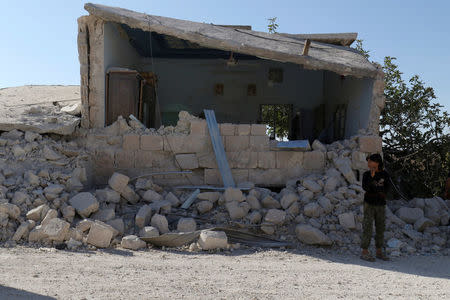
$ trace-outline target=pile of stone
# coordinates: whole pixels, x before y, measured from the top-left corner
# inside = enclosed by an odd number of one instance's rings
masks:
[[[277,192],[248,183],[246,189],[229,188],[221,192],[213,191],[201,192],[187,210],[179,208],[193,192],[161,187],[148,178],[131,179],[126,175],[116,172],[109,178],[108,185],[98,189],[84,190],[84,185],[87,181],[85,152],[76,143],[60,137],[44,136],[29,132],[12,131],[1,135],[0,209],[0,240],[4,242],[55,245],[64,243],[71,250],[82,246],[101,248],[120,246],[124,248],[136,250],[148,246],[141,238],[152,238],[171,232],[191,232],[203,229],[197,242],[187,246],[192,250],[201,249],[206,250],[231,247],[224,232],[208,231],[208,227],[236,225],[283,240],[309,245],[330,246],[357,251],[360,243],[363,214],[363,191],[358,174],[354,170],[364,169],[365,157],[358,157],[354,139],[324,145],[317,141],[312,144],[313,150],[326,152],[327,166],[325,173],[308,174],[288,181],[285,187]],[[449,256],[450,241],[449,210],[450,202],[437,197],[426,199],[414,199],[408,202],[400,200],[390,201],[387,210],[387,227],[386,236],[388,251],[393,255],[420,253],[441,253]]]

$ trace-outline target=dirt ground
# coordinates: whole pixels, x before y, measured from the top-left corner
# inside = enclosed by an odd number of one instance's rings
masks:
[[[232,253],[193,253],[181,251],[164,251],[156,249],[135,252],[118,249],[102,251],[85,251],[75,252],[45,248],[35,249],[18,246],[13,248],[0,248],[0,299],[7,299],[275,299],[450,299],[450,257],[436,256],[413,256],[394,259],[390,262],[379,261],[372,263],[361,261],[357,256],[348,254],[343,255],[329,250],[318,249],[302,250],[271,250],[257,251],[239,250]]]

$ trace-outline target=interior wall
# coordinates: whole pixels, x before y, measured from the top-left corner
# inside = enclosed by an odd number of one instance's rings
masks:
[[[109,67],[120,67],[134,69],[138,69],[141,64],[141,56],[137,52],[130,44],[126,32],[121,28],[119,24],[111,22],[104,23],[104,62],[105,74]]]
[[[326,124],[328,125],[332,123],[334,113],[339,104],[346,104],[347,106],[345,128],[345,137],[348,138],[353,135],[357,134],[359,129],[363,128],[367,128],[368,124],[372,97],[372,93],[374,80],[369,78],[356,78],[349,76],[344,77],[335,73],[328,71],[324,71],[324,87],[323,91],[326,110]]]
[[[162,113],[167,118],[175,118],[180,110],[185,110],[195,115],[199,115],[204,109],[215,109],[218,122],[247,123],[251,124],[259,122],[259,104],[294,104],[294,110],[301,108],[306,109],[313,109],[323,103],[323,71],[304,70],[300,65],[264,60],[240,60],[233,66],[227,66],[225,59],[183,59],[155,58],[153,67],[150,59],[146,58],[143,61],[143,71],[155,72],[158,77],[158,97]],[[268,79],[269,68],[283,68],[283,81],[279,83],[270,83]],[[215,95],[214,88],[215,84],[224,84],[224,95]],[[247,96],[247,88],[249,84],[256,84],[256,96]]]

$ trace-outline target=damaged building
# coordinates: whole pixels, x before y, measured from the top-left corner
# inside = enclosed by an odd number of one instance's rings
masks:
[[[234,180],[237,184],[247,182],[263,186],[282,185],[289,179],[308,173],[325,171],[329,158],[324,145],[353,137],[358,146],[357,165],[363,165],[366,153],[381,152],[381,140],[378,135],[379,115],[384,104],[383,89],[383,73],[380,66],[370,62],[351,46],[357,34],[270,34],[251,30],[250,26],[215,25],[144,14],[124,9],[87,3],[85,7],[89,14],[78,19],[78,45],[81,76],[82,128],[86,130],[88,148],[92,150],[97,182],[104,182],[116,169],[135,177],[149,172],[192,171],[183,175],[161,175],[156,180],[166,184],[219,185],[223,184],[204,113],[205,109],[213,110],[219,125],[221,139]],[[130,129],[126,122],[137,124]],[[307,141],[299,146],[298,140]]]

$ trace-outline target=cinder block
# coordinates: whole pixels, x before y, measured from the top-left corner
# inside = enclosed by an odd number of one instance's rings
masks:
[[[142,135],[140,139],[140,148],[143,150],[158,151],[162,151],[164,145],[163,140],[163,136],[153,135]]]
[[[210,137],[209,136],[193,135],[168,135],[164,141],[164,151],[172,152],[176,154],[191,153],[203,153],[212,152],[213,150]]]
[[[96,165],[100,167],[113,167],[114,165],[114,159],[115,153],[114,149],[110,148],[106,148],[104,149],[98,149],[95,151],[95,155],[94,160]]]
[[[230,168],[235,169],[234,168],[238,169],[255,168],[257,167],[257,153],[255,152],[246,151],[243,151],[239,152],[227,152],[226,155],[227,158],[230,166]]]
[[[291,151],[279,151],[276,153],[277,157],[277,168],[282,168],[280,169],[286,168],[290,168],[303,165],[303,152]]]
[[[190,122],[190,134],[193,135],[203,135],[201,136],[209,135],[209,130],[208,132],[207,124],[205,120],[193,120],[191,121]]]
[[[136,168],[149,168],[153,167],[153,153],[150,151],[140,150],[135,152],[135,164]]]
[[[275,185],[285,185],[287,180],[286,170],[282,169],[250,169],[249,172],[249,181],[255,184],[272,186]]]
[[[204,169],[204,176],[205,184],[210,185],[223,185],[223,183],[222,178],[218,169]],[[247,169],[233,169],[231,170],[232,176],[236,184],[246,182],[250,181],[249,180],[249,170]]]
[[[381,153],[382,151],[382,141],[381,137],[377,136],[359,136],[358,140],[359,144],[359,148],[361,152],[372,153]]]
[[[138,150],[140,145],[140,136],[137,134],[124,134],[123,137],[123,149],[126,150]]]
[[[198,162],[200,168],[206,168],[217,169],[218,167],[215,155],[214,153],[209,152],[207,153],[203,153],[197,154]]]
[[[219,127],[221,136],[234,136],[235,134],[235,124],[227,123],[221,123],[223,124],[219,124]]]
[[[267,126],[264,124],[252,124],[251,127],[251,135],[254,136],[265,136],[266,134]]]
[[[252,151],[259,152],[268,151],[269,149],[269,137],[267,136],[250,136],[250,150]]]
[[[195,154],[179,154],[175,156],[175,158],[182,170],[191,170],[196,169],[199,167],[198,160]]]
[[[115,152],[115,167],[120,169],[124,168],[128,169],[129,168],[134,168],[135,158],[135,151],[119,150]]]
[[[257,167],[263,169],[272,169],[276,168],[276,152],[272,151],[267,151],[269,152],[257,152],[258,154],[258,162]]]
[[[251,125],[249,124],[238,124],[240,125],[236,125],[236,131],[235,135],[240,136],[246,136],[250,135]]]
[[[308,170],[320,170],[324,168],[325,166],[325,153],[320,151],[311,151],[307,152],[303,152],[303,167]]]
[[[250,141],[250,137],[248,136],[225,136],[225,148],[227,152],[231,152],[242,151],[248,150]]]
[[[180,170],[179,166],[176,164],[175,157],[172,153],[164,151],[152,151],[152,157],[153,155],[152,162],[153,168],[155,168],[161,171],[175,171]]]

